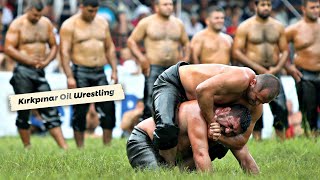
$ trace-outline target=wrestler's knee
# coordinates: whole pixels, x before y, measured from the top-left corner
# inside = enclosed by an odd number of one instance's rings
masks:
[[[49,121],[43,124],[45,125],[46,129],[52,129],[56,127],[60,127],[62,123],[58,118],[57,120]]]
[[[172,124],[159,124],[161,125],[157,125],[155,131],[154,130],[154,135],[153,142],[156,147],[161,150],[165,150],[170,149],[176,146],[178,142],[178,139],[179,129],[176,125]]]
[[[20,129],[28,129],[30,128],[30,124],[28,122],[30,114],[30,111],[28,110],[20,110],[22,111],[18,111],[18,115],[16,121],[16,126]]]
[[[107,129],[112,130],[115,126],[115,119],[113,118],[105,118],[100,120],[100,125],[102,129]]]
[[[73,118],[72,123],[72,127],[74,131],[84,132],[86,129],[86,119],[84,118],[78,119],[80,118]]]

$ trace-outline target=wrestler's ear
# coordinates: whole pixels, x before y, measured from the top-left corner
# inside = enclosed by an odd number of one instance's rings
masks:
[[[250,86],[253,87],[256,85],[257,81],[257,79],[255,78],[250,81]]]
[[[301,9],[303,13],[304,15],[306,10],[304,5],[301,5]]]

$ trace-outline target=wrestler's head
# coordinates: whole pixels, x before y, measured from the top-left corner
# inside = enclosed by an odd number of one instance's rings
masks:
[[[255,79],[251,80],[251,81],[247,90],[247,97],[249,104],[253,105],[254,106],[265,103],[268,103],[278,96],[281,87],[280,86],[280,81],[276,76],[269,74],[260,74],[262,75],[257,75]]]
[[[224,25],[224,20],[225,18],[224,11],[221,7],[215,6],[213,6],[208,9],[207,14],[206,22],[207,26],[213,30],[214,31],[219,32],[223,29]]]
[[[261,18],[262,19],[267,19],[271,14],[272,9],[272,5],[271,0],[256,0],[255,2],[256,6],[256,10],[257,16]]]
[[[163,17],[168,18],[170,17],[173,12],[173,1],[171,0],[155,0],[155,10],[157,14]]]
[[[42,11],[44,7],[44,5],[42,1],[40,0],[33,0],[29,1],[27,8],[27,18],[32,24],[36,24],[42,16]]]
[[[234,104],[236,105],[232,105],[229,107],[218,107],[215,111],[215,117],[216,121],[220,124],[221,130],[221,134],[225,135],[226,136],[234,136],[238,134],[240,134],[246,131],[249,126],[251,122],[251,116],[249,110],[245,106],[238,104]]]
[[[97,13],[99,6],[99,1],[97,0],[83,0],[81,6],[80,5],[81,11],[81,16],[84,21],[88,22],[92,22],[94,19]]]
[[[311,21],[317,21],[319,16],[320,6],[320,4],[318,0],[303,0],[302,12],[303,12],[304,17]]]

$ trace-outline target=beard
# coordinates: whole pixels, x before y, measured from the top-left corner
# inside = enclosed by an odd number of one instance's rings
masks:
[[[316,22],[318,19],[318,17],[316,16],[311,15],[313,14],[306,14],[306,17],[311,21]]]
[[[267,19],[270,15],[270,13],[262,13],[258,11],[257,15],[262,19],[265,19],[263,20]]]

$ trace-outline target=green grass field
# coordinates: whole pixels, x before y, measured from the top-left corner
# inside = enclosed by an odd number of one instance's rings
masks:
[[[319,139],[314,139],[298,138],[281,142],[274,140],[265,140],[261,142],[255,142],[251,140],[248,143],[250,151],[260,168],[261,174],[256,176],[247,175],[242,172],[237,162],[230,151],[227,156],[220,160],[215,160],[213,164],[215,172],[213,173],[180,172],[177,168],[171,169],[163,169],[156,171],[134,171],[128,162],[125,149],[126,139],[114,139],[111,146],[105,147],[102,144],[101,139],[86,139],[86,147],[81,150],[77,149],[73,140],[67,140],[70,147],[69,151],[63,151],[57,147],[51,137],[42,137],[32,136],[32,149],[28,150],[23,149],[19,137],[12,137],[0,138],[0,179],[209,179],[257,179],[255,178],[263,179],[320,179],[320,143]]]

